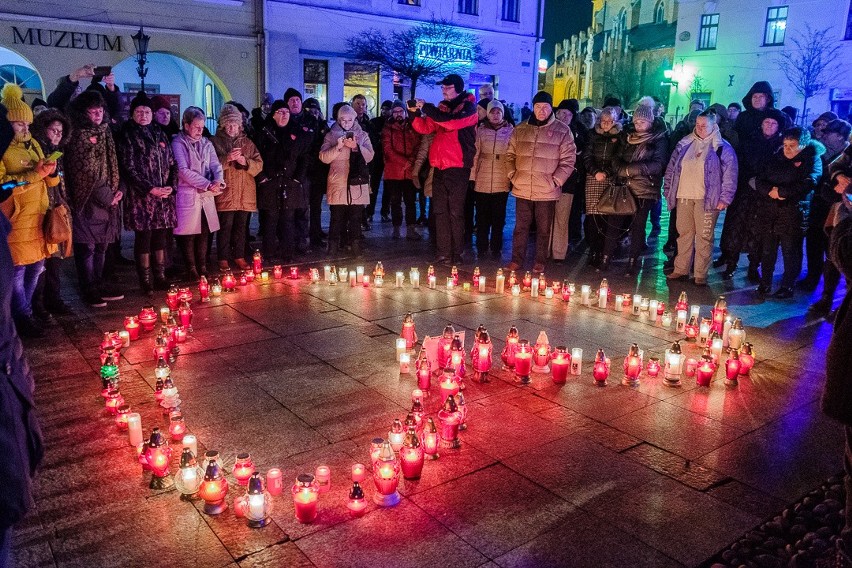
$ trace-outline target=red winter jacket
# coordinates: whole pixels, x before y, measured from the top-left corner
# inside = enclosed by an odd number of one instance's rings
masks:
[[[409,121],[387,120],[381,134],[384,159],[384,180],[410,180],[412,176],[412,171],[418,148],[422,136],[414,131]]]
[[[429,159],[431,166],[438,169],[459,168],[472,168],[475,151],[475,126],[478,120],[474,95],[465,92],[450,101],[443,101],[437,106],[427,103],[422,107],[422,115],[414,118],[412,125],[419,134],[435,134],[429,153]]]

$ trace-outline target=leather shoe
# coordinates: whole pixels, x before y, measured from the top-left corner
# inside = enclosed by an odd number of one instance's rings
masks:
[[[794,293],[792,288],[786,287],[780,287],[772,296],[777,299],[788,299],[793,297]]]
[[[687,280],[688,276],[689,275],[681,273],[673,272],[666,276],[667,280],[678,281],[683,280]]]

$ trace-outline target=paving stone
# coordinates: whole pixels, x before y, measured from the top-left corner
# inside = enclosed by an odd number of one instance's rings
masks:
[[[549,567],[558,568],[565,567],[569,561],[571,566],[586,566],[620,568],[626,566],[637,567],[674,568],[682,565],[634,537],[585,511],[577,510],[571,514],[558,526],[496,559],[496,564],[505,568],[545,568]]]
[[[791,503],[836,473],[842,464],[844,441],[842,426],[823,416],[816,402],[783,416],[782,418],[705,455],[698,460],[701,464],[721,472],[752,487],[757,487],[768,494]]]
[[[637,485],[653,481],[658,475],[644,467],[579,435],[575,434],[535,448],[502,461],[505,465],[577,506],[583,506],[593,499],[609,499],[617,501],[621,495]]]
[[[239,561],[240,568],[277,568],[281,567],[294,568],[312,568],[315,566],[298,548],[293,542],[285,542],[287,543],[273,545],[250,555]]]
[[[393,566],[397,568],[426,568],[445,565],[450,557],[454,567],[462,568],[481,566],[487,559],[464,540],[446,528],[405,498],[399,505],[391,508],[374,510],[361,518],[342,523],[323,531],[317,532],[295,541],[296,545],[316,566],[348,568],[369,568],[377,566]]]
[[[471,418],[468,428],[461,434],[462,444],[468,441],[480,450],[493,457],[501,460],[525,451],[531,446],[531,437],[535,437],[537,446],[565,436],[567,432],[555,424],[511,405],[504,403],[487,406],[471,403]],[[473,416],[477,417],[474,422]]]
[[[607,422],[612,426],[629,434],[688,459],[695,459],[730,442],[743,435],[743,431],[703,416],[661,401]]]
[[[415,495],[411,499],[433,517],[488,557],[493,559],[553,528],[562,522],[575,510],[572,505],[501,465],[495,465]]]
[[[641,464],[678,481],[696,490],[704,491],[726,479],[724,475],[702,466],[696,463],[651,445],[643,443],[626,450],[622,455],[634,460]]]
[[[718,550],[718,542],[730,542],[747,530],[755,526],[761,519],[672,480],[661,476],[651,482],[637,485],[633,490],[625,493],[617,500],[603,499],[593,499],[584,508],[603,518],[606,522],[638,538],[664,554],[687,566],[696,566]]]
[[[759,518],[764,519],[781,512],[786,505],[785,501],[773,497],[759,490],[755,489],[733,479],[729,479],[721,484],[708,489],[707,494]]]

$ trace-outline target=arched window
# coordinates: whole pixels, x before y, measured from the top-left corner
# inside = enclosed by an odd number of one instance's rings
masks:
[[[627,31],[627,13],[626,9],[622,8],[618,15],[617,22],[616,26],[618,30],[622,32],[622,33]]]
[[[660,23],[665,21],[665,9],[664,2],[661,0],[655,5],[654,14],[654,23]]]

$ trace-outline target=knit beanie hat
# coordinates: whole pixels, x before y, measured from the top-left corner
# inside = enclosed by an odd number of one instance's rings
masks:
[[[143,92],[141,91],[131,100],[129,110],[130,114],[132,115],[137,107],[143,106],[145,107],[152,108],[152,102],[150,98]]]
[[[225,103],[219,113],[218,122],[219,125],[223,125],[227,122],[234,121],[241,123],[243,122],[243,116],[239,109],[234,105]]]
[[[538,103],[545,103],[552,106],[553,102],[552,95],[544,91],[539,91],[534,97],[532,103],[534,105]]]
[[[276,99],[272,104],[270,108],[270,115],[274,115],[279,109],[286,109],[289,114],[289,108],[286,102],[280,99]]]
[[[313,109],[322,110],[319,101],[315,98],[311,97],[303,100],[303,108],[308,109]]]
[[[643,119],[653,123],[655,117],[655,103],[651,97],[642,97],[640,100],[636,108],[633,113],[633,119]]]
[[[477,102],[477,106],[482,108],[483,110],[487,110],[488,105],[489,101],[486,99],[481,99]]]
[[[0,103],[7,108],[7,119],[11,122],[23,122],[30,124],[33,122],[34,116],[31,108],[23,101],[23,93],[21,89],[17,84],[7,83],[0,92]]]
[[[823,120],[821,121],[830,122],[839,118],[838,115],[830,111],[827,111],[818,116],[813,122],[812,125],[818,121]]]
[[[493,109],[497,108],[498,109],[505,113],[504,105],[498,100],[494,99],[488,103],[487,110],[489,112]]]
[[[294,88],[290,87],[285,92],[283,98],[284,102],[289,102],[290,98],[295,97],[302,99],[302,95],[299,91]]]
[[[405,111],[406,107],[405,105],[401,100],[397,99],[391,103],[391,109],[400,108],[404,109]]]

